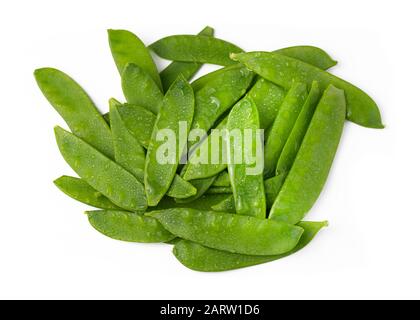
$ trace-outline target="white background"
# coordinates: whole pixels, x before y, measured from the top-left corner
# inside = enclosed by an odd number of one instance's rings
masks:
[[[200,299],[385,298],[420,298],[420,249],[419,130],[420,116],[419,93],[420,55],[418,1],[278,1],[157,1],[16,1],[1,1],[0,8],[0,251],[0,298],[59,298]],[[60,193],[51,182],[61,174],[73,174],[60,156],[54,141],[53,126],[64,123],[39,92],[32,75],[34,68],[48,66],[57,67],[73,76],[91,95],[101,110],[106,110],[108,97],[122,98],[118,75],[108,48],[106,29],[123,28],[136,32],[147,44],[166,35],[181,33],[196,33],[208,24],[216,28],[217,36],[235,43],[247,50],[271,50],[293,45],[309,44],[324,48],[340,63],[332,71],[364,89],[380,104],[386,130],[367,129],[348,123],[326,188],[307,220],[328,219],[331,224],[305,250],[284,260],[232,272],[207,274],[190,271],[176,261],[169,245],[147,245],[123,243],[106,238],[92,229],[83,213],[87,208]]]

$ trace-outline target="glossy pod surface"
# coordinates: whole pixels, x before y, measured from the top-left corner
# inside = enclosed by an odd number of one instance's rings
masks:
[[[235,201],[236,213],[243,215],[247,215],[263,219],[266,215],[266,208],[263,179],[263,152],[262,137],[259,136],[259,120],[258,111],[254,103],[251,99],[245,98],[238,102],[230,112],[227,125],[229,136],[227,139],[228,151],[228,171]],[[237,139],[230,135],[236,129],[241,135],[242,139]],[[252,136],[250,141],[246,141],[247,133],[248,129]],[[242,159],[236,159],[239,154]]]
[[[169,241],[175,238],[175,236],[168,232],[156,219],[142,215],[124,211],[117,211],[107,210],[105,211],[92,211],[86,212],[90,223],[97,231],[111,238],[118,240],[130,242],[150,243],[159,242],[164,242]]]
[[[179,140],[180,129],[180,125],[183,121],[186,125],[187,135],[191,125],[194,113],[194,94],[192,89],[188,82],[180,76],[174,83],[168,91],[163,100],[161,108],[155,123],[151,140],[148,149],[146,157],[145,174],[145,184],[148,203],[151,206],[156,206],[168,190],[175,176],[180,155],[180,150],[183,151],[186,143]],[[160,150],[163,145],[169,143],[159,138],[160,130],[171,131],[176,142],[175,150],[172,155],[172,159],[166,163],[158,163],[163,159],[160,159]]]
[[[311,208],[320,194],[328,176],[342,133],[345,117],[346,104],[343,90],[338,89],[331,85],[325,91],[317,107],[304,139],[291,169],[284,184],[273,205],[270,212],[270,218],[294,224],[300,221]]]
[[[34,74],[39,87],[46,98],[66,122],[70,129],[73,133],[99,150],[109,157],[113,158],[113,148],[111,132],[108,125],[87,94],[74,80],[64,73],[56,69],[50,68],[43,68],[35,71]]]
[[[320,230],[329,224],[326,222],[301,222],[297,225],[305,229],[296,247],[287,253],[280,255],[261,256],[255,255],[246,255],[213,249],[187,240],[181,240],[176,243],[173,252],[176,258],[185,266],[193,270],[207,272],[215,272],[231,270],[252,266],[280,259],[295,253],[308,245]]]
[[[273,52],[287,56],[292,58],[297,59],[312,65],[318,68],[323,70],[327,70],[336,65],[337,61],[333,60],[325,51],[317,47],[311,46],[294,46],[280,49]]]
[[[300,82],[306,83],[309,87],[314,80],[319,83],[321,90],[325,90],[330,83],[336,87],[345,91],[347,106],[346,114],[348,120],[363,126],[373,128],[383,128],[381,117],[378,107],[374,101],[364,92],[351,84],[320,69],[304,62],[282,55],[266,52],[251,52],[232,55],[232,58],[245,64],[247,67],[263,77],[275,83],[288,89],[295,83]]]
[[[62,176],[53,182],[62,192],[74,199],[78,201],[97,208],[104,209],[112,209],[116,210],[121,209],[114,204],[107,198],[99,192],[93,188],[86,182],[79,178],[67,176]]]
[[[163,38],[150,45],[150,47],[155,53],[161,57],[169,60],[178,61],[190,62],[207,63],[225,66],[236,63],[229,58],[230,53],[236,53],[244,51],[233,44],[223,40],[211,37],[200,35],[175,35]]]
[[[147,213],[161,222],[165,228],[178,237],[196,242],[209,247],[230,252],[254,255],[263,255],[282,254],[291,250],[296,246],[303,232],[302,227],[294,226],[277,221],[265,219],[260,219],[248,216],[190,209],[170,209]]]
[[[55,133],[58,146],[63,157],[73,170],[92,187],[97,190],[121,208],[132,211],[143,211],[147,208],[147,204],[144,187],[134,176],[120,166],[79,138],[59,127],[55,127]]]

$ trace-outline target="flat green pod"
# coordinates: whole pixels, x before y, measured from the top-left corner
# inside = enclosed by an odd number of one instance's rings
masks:
[[[177,199],[166,196],[161,200],[157,206],[153,207],[149,207],[147,211],[151,211],[167,209],[178,208],[184,208],[197,209],[202,210],[211,211],[213,206],[227,198],[227,197],[231,195],[223,194],[214,194],[210,195],[208,194],[204,194],[197,199],[190,201],[186,203],[180,203]]]
[[[252,99],[245,97],[236,104],[231,111],[228,118],[227,128],[229,135],[226,139],[228,150],[228,171],[230,178],[232,190],[235,201],[236,212],[241,215],[248,215],[259,218],[266,218],[266,206],[264,189],[263,172],[264,159],[263,144],[259,130],[260,125],[258,111]],[[240,133],[239,141],[237,138],[238,135],[233,133]],[[250,138],[247,133],[251,134]]]
[[[167,230],[178,237],[198,243],[211,248],[237,253],[256,255],[267,255],[282,254],[291,250],[296,246],[303,232],[302,227],[291,225],[278,221],[266,219],[260,219],[249,216],[225,213],[181,208],[149,212],[147,215],[158,219]]]
[[[144,180],[145,152],[142,146],[127,128],[119,112],[119,108],[122,105],[117,101],[111,98],[110,103],[110,122],[115,154],[115,161],[125,169],[136,177],[139,181],[143,182]]]
[[[113,157],[113,146],[110,128],[88,95],[81,87],[81,86],[66,74],[56,69],[50,68],[43,68],[35,70],[34,75],[38,85],[44,95],[50,103],[66,122],[70,129],[74,134],[93,146],[106,155],[111,158]]]
[[[195,201],[201,198],[213,184],[217,176],[213,176],[213,177],[191,180],[187,181],[190,183],[195,187],[197,191],[196,195],[183,199],[176,198],[175,201],[180,204],[187,204]]]
[[[211,207],[211,210],[217,212],[223,212],[235,214],[236,213],[235,202],[233,195],[228,194],[229,196]]]
[[[126,99],[129,104],[139,105],[145,108],[155,114],[158,114],[163,98],[163,94],[161,90],[149,74],[140,67],[130,62],[124,69],[121,77],[122,89]]]
[[[174,198],[184,199],[187,198],[194,196],[197,194],[197,189],[190,183],[181,178],[179,175],[175,175],[175,177],[167,193],[167,196]]]
[[[233,192],[231,187],[212,187],[208,189],[207,194],[232,194],[232,192]]]
[[[301,61],[282,55],[266,52],[252,52],[248,53],[233,54],[232,58],[237,61],[244,63],[247,67],[261,76],[287,89],[291,88],[294,83],[302,82],[310,86],[314,80],[320,84],[320,89],[324,90],[331,84],[340,89],[344,90],[347,104],[346,116],[348,120],[363,126],[371,128],[384,128],[381,118],[380,112],[375,102],[365,92],[351,84],[323,70]]]
[[[168,65],[165,69],[160,72],[160,77],[162,82],[163,88],[165,92],[169,89],[170,85],[176,80],[179,75],[181,75],[187,80],[189,80],[199,71],[203,64],[196,62],[188,62],[174,61]],[[199,34],[199,35],[212,37],[214,34],[214,28],[207,26]]]
[[[323,227],[327,226],[328,222],[308,222],[298,222],[298,226],[302,227],[304,231],[296,247],[290,251],[281,255],[263,256],[238,254],[206,247],[196,243],[186,240],[177,241],[173,250],[173,253],[178,260],[186,267],[196,271],[209,272],[215,272],[232,270],[256,265],[280,259],[291,255],[299,251],[308,245]]]
[[[156,219],[142,215],[139,215],[131,212],[106,210],[104,211],[90,211],[86,212],[90,223],[96,230],[108,237],[118,240],[130,242],[147,243],[166,242],[174,239],[175,237],[162,226]]]
[[[227,171],[222,171],[217,177],[212,186],[213,187],[230,187],[231,185],[230,183],[230,179],[229,175]]]
[[[226,66],[235,63],[228,57],[232,53],[244,52],[243,50],[235,45],[226,41],[217,38],[200,35],[173,35],[161,39],[150,45],[150,47],[156,54],[165,59],[176,61],[206,63]]]
[[[94,189],[101,193],[118,206],[124,209],[132,211],[141,212],[145,211],[147,207],[147,203],[146,196],[143,184],[137,180],[134,176],[119,165],[76,136],[59,127],[55,127],[55,133],[58,146],[63,157],[73,170]]]
[[[150,77],[154,80],[158,87],[162,90],[162,86],[158,71],[148,49],[140,39],[136,35],[129,31],[125,30],[110,30],[108,32],[108,37],[110,49],[116,65],[121,75],[122,74],[127,64],[132,63],[138,66],[148,73]]]
[[[86,182],[79,178],[68,176],[62,176],[54,181],[54,184],[64,193],[70,197],[78,201],[94,207],[102,209],[118,210],[122,208],[120,208],[114,204],[107,198],[102,194],[93,188]]]
[[[336,65],[337,61],[331,58],[328,53],[321,49],[317,47],[311,46],[294,46],[290,47],[284,48],[274,51],[273,53],[281,54],[292,58],[297,59],[312,65],[319,68],[323,70],[327,70]]]
[[[163,100],[160,111],[155,122],[146,157],[145,174],[145,187],[149,206],[156,206],[169,189],[175,176],[181,154],[186,146],[186,141],[180,141],[179,137],[180,133],[180,124],[185,123],[186,134],[188,134],[194,115],[194,93],[189,83],[180,76],[172,85],[166,94]],[[171,133],[173,141],[165,141],[170,138],[164,139],[160,135]],[[167,155],[160,152],[164,147],[169,150]],[[162,159],[165,155],[169,159]]]
[[[276,117],[270,129],[265,143],[264,154],[264,177],[267,178],[274,176],[278,160],[297,119],[299,115],[307,96],[307,89],[305,84],[301,83],[297,83],[292,86],[284,99]]]
[[[276,199],[271,209],[269,218],[293,224],[299,222],[312,207],[319,196],[327,179],[342,133],[345,120],[346,102],[343,90],[330,85],[325,91],[317,107],[296,158],[283,186]]]

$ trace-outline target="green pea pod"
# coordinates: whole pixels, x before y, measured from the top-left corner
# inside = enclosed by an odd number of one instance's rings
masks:
[[[259,78],[246,95],[254,101],[259,113],[260,123],[261,129],[267,130],[273,123],[278,113],[282,103],[285,97],[287,92],[282,88],[267,80],[263,78]]]
[[[280,108],[268,135],[265,146],[264,153],[264,177],[268,178],[273,176],[275,172],[277,163],[283,148],[292,130],[302,108],[307,96],[307,89],[305,84],[301,83],[294,84],[287,94]]]
[[[141,212],[147,208],[147,204],[144,186],[130,173],[82,140],[74,135],[59,127],[55,127],[55,133],[58,146],[63,157],[73,170],[92,187],[101,193],[118,206],[124,209],[132,211]]]
[[[134,63],[148,73],[162,91],[162,86],[158,71],[148,49],[140,39],[136,35],[129,31],[123,30],[108,30],[108,38],[111,51],[116,65],[121,75],[122,74],[127,64]]]
[[[131,63],[125,67],[121,76],[122,88],[125,97],[128,103],[142,106],[153,113],[157,115],[163,99],[163,95],[160,88],[156,84],[150,75],[140,67],[135,64]]]
[[[200,35],[175,35],[163,38],[150,45],[150,47],[156,54],[165,59],[176,61],[206,63],[226,66],[235,63],[228,57],[232,53],[238,53],[244,51],[232,43],[216,38]]]
[[[153,129],[154,124],[156,120],[156,115],[144,108],[140,106],[136,105],[125,104],[118,108],[121,117],[125,125],[130,132],[137,140],[143,147],[147,148],[150,142],[150,139],[152,135]]]
[[[222,200],[218,203],[212,206],[211,209],[212,211],[219,212],[223,212],[235,214],[236,213],[235,202],[233,195],[228,195],[230,196]]]
[[[186,267],[196,271],[209,272],[215,272],[232,270],[256,265],[280,259],[296,253],[308,245],[322,228],[327,226],[328,222],[311,222],[301,222],[297,224],[304,229],[304,231],[296,247],[290,251],[280,255],[268,256],[245,255],[209,248],[193,242],[185,240],[177,241],[173,250],[175,257]]]
[[[208,138],[204,140],[200,146],[194,150],[190,156],[189,161],[185,166],[183,178],[188,181],[198,179],[210,178],[216,176],[227,168],[227,159],[223,159],[223,155],[225,155],[227,151],[225,142],[223,138],[222,132],[226,127],[228,118],[226,117],[220,122],[216,128],[216,130],[211,132]],[[217,158],[212,159],[213,154],[211,152],[213,148],[218,151]],[[213,142],[219,144],[214,147]],[[203,158],[203,162],[199,160]]]
[[[301,227],[290,225],[279,221],[264,219],[260,219],[248,216],[199,210],[178,208],[151,212],[146,214],[159,220],[165,228],[173,234],[181,238],[193,241],[212,248],[237,253],[256,255],[265,255],[282,254],[291,250],[296,246],[303,232]]]
[[[196,195],[183,199],[176,198],[175,201],[180,204],[188,204],[197,200],[197,199],[201,199],[201,198],[211,186],[214,182],[217,176],[213,176],[208,178],[191,180],[189,182],[195,187],[197,191]]]
[[[167,193],[168,197],[183,199],[191,197],[197,194],[197,189],[190,183],[181,178],[179,175],[175,175],[175,177]]]
[[[156,219],[142,215],[124,211],[115,211],[108,210],[104,211],[90,211],[86,212],[90,223],[97,231],[113,239],[130,242],[148,243],[163,242],[172,240],[176,237],[166,230]]]
[[[311,89],[293,128],[282,151],[277,163],[276,170],[276,175],[284,176],[284,180],[285,179],[292,166],[307,130],[320,98],[321,93],[317,82],[313,82]]]
[[[136,177],[139,181],[143,182],[144,180],[145,152],[143,148],[134,136],[129,131],[126,127],[119,113],[118,108],[122,105],[117,101],[111,98],[110,103],[110,120],[115,152],[115,161],[125,169]]]
[[[149,213],[151,211],[167,209],[178,208],[186,208],[204,210],[210,211],[213,206],[230,196],[226,194],[213,194],[211,195],[205,194],[194,200],[187,203],[181,203],[176,199],[165,196],[159,203],[156,207],[149,207],[148,209]]]
[[[34,75],[39,87],[44,95],[51,104],[62,117],[65,121],[73,133],[87,142],[109,157],[113,158],[113,148],[111,132],[108,125],[87,94],[74,80],[64,73],[56,69],[50,68],[43,68],[35,70]]]
[[[324,93],[317,107],[296,158],[284,184],[273,205],[270,212],[270,218],[293,224],[299,222],[311,208],[319,196],[326,181],[342,134],[345,118],[346,103],[344,91],[335,87],[331,84]]]
[[[248,215],[262,219],[266,217],[266,207],[263,178],[263,145],[258,131],[259,127],[259,120],[258,111],[252,99],[244,98],[234,106],[229,115],[228,119],[227,128],[229,135],[226,139],[228,147],[228,170],[235,202],[236,212],[242,215]],[[247,141],[247,131],[251,131],[252,137],[251,141]],[[240,139],[236,139],[235,131],[240,134]],[[240,155],[240,159],[236,158]]]
[[[116,210],[121,209],[114,204],[107,198],[99,192],[93,188],[87,183],[83,180],[79,178],[67,176],[62,176],[53,182],[61,191],[70,197],[80,202],[84,203],[93,207],[104,209],[112,209]]]
[[[319,68],[323,70],[327,70],[337,64],[337,61],[333,60],[325,51],[319,48],[312,46],[294,46],[291,47],[280,49],[273,52],[274,53],[278,53],[292,58],[297,59],[312,65]]]
[[[193,124],[191,129],[200,129],[206,132],[210,130],[221,116],[228,110],[244,95],[251,84],[254,74],[244,67],[229,68],[220,73],[216,77],[209,81],[199,90],[195,92],[196,105]]]
[[[213,187],[229,187],[231,186],[230,182],[230,178],[229,175],[227,171],[224,171],[220,173],[214,182],[212,186]]]
[[[318,82],[321,90],[325,90],[330,83],[336,87],[345,91],[347,106],[346,114],[348,120],[363,126],[371,128],[384,128],[381,118],[380,112],[375,102],[363,91],[349,83],[318,68],[298,60],[282,55],[265,52],[251,52],[247,53],[233,54],[231,58],[245,64],[249,68],[261,76],[277,84],[286,88],[290,88],[295,82],[304,82],[309,86],[314,81]]]
[[[151,206],[156,206],[169,189],[176,172],[180,155],[186,147],[186,142],[180,141],[179,137],[180,133],[180,124],[185,123],[186,135],[190,129],[194,113],[194,94],[192,89],[188,82],[181,76],[172,85],[164,97],[161,108],[154,126],[152,137],[149,145],[146,157],[145,174],[145,184],[148,203]],[[161,141],[165,137],[158,137],[164,132],[173,134],[168,141]],[[166,163],[160,163],[165,161],[161,152],[165,148],[169,154]]]
[[[232,194],[232,188],[230,187],[212,187],[205,193],[210,194]]]
[[[175,61],[170,64],[163,70],[160,73],[160,77],[162,82],[163,88],[165,92],[169,89],[170,85],[174,82],[179,75],[183,75],[185,79],[189,80],[198,72],[202,65],[202,63],[192,62],[185,62]],[[214,29],[208,26],[199,33],[199,35],[212,37],[214,34]]]

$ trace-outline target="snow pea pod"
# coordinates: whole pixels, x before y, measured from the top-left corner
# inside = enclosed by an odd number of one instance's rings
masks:
[[[113,149],[112,138],[110,128],[85,91],[71,78],[66,74],[56,69],[50,68],[44,68],[35,70],[34,75],[39,87],[46,98],[66,122],[72,132],[77,136],[81,138],[109,157],[113,158]]]
[[[314,81],[318,82],[321,90],[325,90],[330,83],[336,87],[345,91],[347,106],[346,115],[348,120],[363,126],[371,128],[384,128],[381,118],[380,112],[375,102],[363,91],[349,83],[318,68],[301,61],[282,55],[265,52],[252,52],[248,53],[232,54],[233,59],[245,64],[249,68],[261,76],[287,89],[291,87],[294,83],[303,82],[309,86]]]
[[[124,69],[121,76],[122,88],[125,97],[128,103],[142,106],[156,115],[159,111],[160,106],[163,99],[163,94],[161,90],[147,72],[135,64],[129,63]]]
[[[162,199],[156,207],[149,207],[148,209],[149,213],[151,211],[167,209],[176,208],[186,208],[202,210],[206,210],[210,211],[213,206],[230,196],[225,194],[213,194],[211,195],[205,194],[194,200],[187,203],[181,203],[177,201],[178,199],[171,198],[166,196]]]
[[[150,47],[156,54],[165,59],[176,61],[207,63],[225,66],[235,63],[228,57],[232,53],[238,53],[244,51],[232,43],[216,38],[200,35],[173,35],[161,39],[150,45]]]
[[[144,108],[140,106],[136,105],[125,104],[118,108],[119,113],[125,125],[130,132],[137,140],[143,147],[147,148],[150,142],[150,139],[152,135],[153,129],[154,124],[156,120],[156,115]]]
[[[178,208],[151,212],[146,214],[159,220],[165,228],[173,234],[181,238],[193,241],[212,248],[237,253],[256,255],[263,255],[282,254],[291,250],[296,246],[303,232],[301,227],[291,225],[278,221],[266,219],[260,219],[248,216],[190,209]]]
[[[162,83],[164,91],[166,92],[170,86],[176,79],[179,75],[183,75],[185,79],[190,80],[198,71],[201,67],[203,63],[193,62],[188,62],[174,61],[165,68],[165,69],[160,72],[160,76]],[[207,25],[198,35],[213,37],[214,33],[214,29],[208,26]]]
[[[118,211],[106,210],[104,211],[90,211],[86,212],[90,223],[97,231],[113,239],[130,242],[149,243],[170,241],[176,237],[166,230],[156,219],[142,215],[124,211]]]
[[[327,226],[328,222],[308,222],[298,222],[298,226],[302,227],[304,231],[296,247],[290,251],[280,255],[264,256],[250,255],[246,255],[209,248],[187,240],[181,240],[176,243],[173,250],[173,253],[178,260],[185,266],[195,271],[210,272],[215,272],[231,270],[252,266],[280,259],[296,253],[308,245],[323,227]]]
[[[203,195],[204,195],[214,182],[217,176],[207,178],[191,180],[189,182],[195,187],[197,191],[196,195],[193,196],[188,198],[182,199],[180,199],[176,198],[175,200],[177,203],[184,204],[190,203],[198,199]]]
[[[277,50],[272,53],[278,53],[292,58],[297,59],[312,65],[319,68],[323,70],[327,70],[337,64],[337,61],[333,60],[325,51],[319,48],[312,46],[292,46],[294,47],[289,47]]]
[[[344,91],[335,87],[331,84],[324,93],[317,107],[296,158],[283,186],[272,207],[270,213],[270,218],[293,224],[301,220],[304,216],[311,208],[317,199],[326,181],[342,134],[345,118],[346,103]]]
[[[241,215],[248,215],[259,218],[266,218],[266,204],[265,199],[262,167],[263,161],[263,148],[261,138],[258,131],[259,127],[259,120],[258,111],[252,99],[244,98],[234,106],[229,115],[228,119],[227,128],[229,135],[226,139],[228,150],[228,170],[235,202],[236,212]],[[233,131],[239,129],[242,138],[238,140],[229,136]],[[250,130],[252,134],[252,141],[246,141],[246,130]],[[238,154],[237,150],[241,151],[241,159],[236,159]],[[262,166],[258,170],[258,164]]]
[[[222,200],[218,203],[212,206],[211,209],[213,211],[219,212],[223,212],[235,214],[236,213],[235,202],[233,195],[228,195],[230,196]]]
[[[284,180],[285,179],[292,166],[302,142],[308,128],[321,94],[318,83],[317,82],[313,82],[311,89],[293,128],[282,151],[277,163],[276,170],[276,175],[284,176]]]
[[[162,90],[162,86],[158,71],[148,49],[140,39],[136,35],[129,31],[125,30],[108,30],[108,35],[109,45],[116,65],[121,75],[122,74],[127,64],[134,63],[148,73],[150,77],[154,80],[158,87]]]
[[[232,188],[230,187],[212,187],[205,193],[210,194],[232,194]]]
[[[227,171],[224,171],[220,173],[214,182],[212,186],[213,187],[230,187],[230,179],[229,175]]]
[[[115,153],[115,161],[125,169],[136,177],[139,181],[143,182],[144,180],[145,152],[143,148],[134,136],[129,131],[126,127],[122,119],[118,110],[121,104],[112,98],[110,101],[110,121]]]
[[[55,133],[58,146],[63,157],[73,170],[92,187],[105,196],[115,204],[124,209],[132,211],[141,212],[147,208],[147,204],[144,186],[134,176],[91,146],[76,136],[59,127],[55,127]]]
[[[53,182],[61,191],[70,197],[78,201],[97,208],[106,209],[116,210],[121,209],[110,201],[110,200],[93,188],[86,182],[79,178],[67,176],[62,176]]]
[[[272,177],[275,172],[277,163],[283,148],[286,143],[307,96],[307,89],[305,84],[301,83],[294,84],[287,94],[280,108],[268,135],[265,146],[264,153],[264,177]]]
[[[197,189],[190,183],[181,178],[179,175],[175,175],[175,177],[167,193],[168,197],[183,199],[191,197],[197,194]]]
[[[186,125],[186,135],[190,129],[194,113],[194,93],[189,83],[181,76],[172,85],[164,97],[153,131],[146,157],[145,174],[145,184],[148,203],[151,206],[156,206],[168,190],[175,176],[180,155],[186,147],[184,141],[180,141],[179,137],[180,133],[180,125],[183,121]],[[170,151],[167,163],[158,163],[165,161],[160,156],[160,150],[166,146],[170,147],[173,146],[175,150]],[[159,136],[162,130],[173,132],[173,138],[177,141],[163,141]]]

